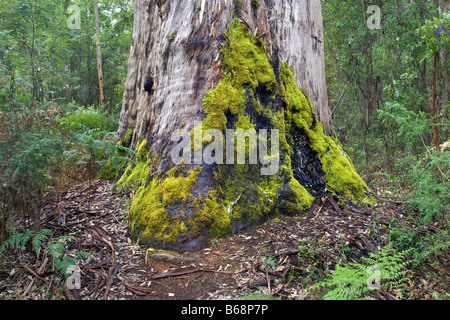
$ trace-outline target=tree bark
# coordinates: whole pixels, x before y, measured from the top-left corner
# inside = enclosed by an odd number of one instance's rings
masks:
[[[119,136],[123,137],[128,129],[136,125],[134,143],[145,128],[145,121],[155,113],[168,115],[164,117],[153,118],[151,134],[158,137],[167,124],[174,125],[184,123],[184,118],[202,121],[202,101],[204,93],[215,86],[220,78],[220,61],[216,60],[220,53],[220,42],[234,12],[234,5],[231,0],[195,1],[188,3],[182,1],[164,0],[153,1],[135,0],[134,26],[123,105],[120,120]],[[267,32],[263,38],[268,47],[269,55],[281,61],[286,61],[293,69],[297,84],[309,98],[319,119],[322,123],[327,134],[333,134],[325,75],[324,45],[321,6],[320,1],[312,0],[294,1],[290,0],[283,4],[273,0],[260,1],[257,11],[253,10],[250,0],[243,1],[242,16],[255,32],[257,28],[259,33]],[[153,71],[155,79],[155,90],[152,96],[145,94],[143,87],[146,78]],[[177,34],[172,42],[168,41],[169,36]],[[154,148],[160,150],[160,145]]]
[[[439,136],[440,108],[440,100],[438,95],[439,89],[439,77],[440,69],[439,71],[440,61],[440,52],[436,51],[434,55],[434,68],[432,76],[432,93],[430,110],[430,114],[432,122],[432,127],[434,147],[438,152],[440,149]]]
[[[98,0],[93,0],[94,6],[95,27],[96,29],[96,41],[97,57],[97,61],[98,77],[99,85],[100,103],[105,105],[106,101],[104,83],[103,75],[102,54],[101,52],[100,37],[99,12],[98,11]]]
[[[182,1],[178,0],[135,0],[134,27],[118,135],[128,145],[128,137],[147,168],[130,164],[115,187],[121,191],[131,180],[136,192],[130,211],[133,226],[132,237],[150,245],[181,251],[195,251],[207,245],[209,239],[237,232],[276,213],[295,214],[310,206],[315,197],[319,198],[327,189],[350,198],[363,198],[366,187],[338,142],[327,135],[333,134],[325,77],[324,44],[320,0],[241,0]],[[170,137],[180,128],[195,135],[199,124],[211,125],[221,133],[226,130],[240,128],[260,130],[280,129],[280,169],[274,176],[264,177],[259,173],[265,167],[261,164],[208,164],[204,161],[196,162],[195,154],[199,148],[194,140],[194,161],[176,167],[171,156],[176,144]],[[200,154],[208,149],[200,143]],[[272,133],[269,140],[276,141]]]
[[[450,69],[448,68],[443,68],[442,72],[444,72],[442,76],[444,80],[444,88],[443,97],[442,101],[448,103],[449,103],[450,99]],[[442,60],[444,64],[448,65],[449,62],[450,64],[450,50],[444,49],[442,51]],[[442,13],[448,12],[450,9],[450,0],[444,0],[446,1],[441,1],[441,7]],[[450,117],[449,107],[445,108],[446,112],[446,118],[449,119]]]

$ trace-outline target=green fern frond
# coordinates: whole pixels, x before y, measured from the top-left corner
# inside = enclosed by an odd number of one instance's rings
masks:
[[[20,247],[22,251],[24,250],[27,243],[32,237],[32,236],[34,232],[31,230],[27,230],[23,235],[20,240]]]
[[[65,251],[65,247],[63,243],[59,242],[56,242],[56,243],[49,245],[47,249],[48,252],[55,262],[61,259]]]
[[[74,254],[76,258],[80,261],[84,260],[88,258],[92,258],[93,257],[92,254],[86,251],[76,251]]]
[[[390,288],[399,288],[406,283],[411,272],[408,268],[412,261],[407,258],[413,249],[400,252],[396,252],[390,244],[366,258],[361,259],[366,264],[349,263],[344,266],[337,266],[333,274],[313,286],[312,289],[329,289],[322,298],[329,300],[356,299],[362,297],[366,293],[371,290],[368,285],[368,280],[370,279],[374,269],[370,269],[372,265],[379,272],[377,275],[383,287]]]
[[[38,254],[38,252],[43,243],[48,240],[52,233],[52,231],[48,229],[41,229],[33,238],[32,243],[34,251]]]

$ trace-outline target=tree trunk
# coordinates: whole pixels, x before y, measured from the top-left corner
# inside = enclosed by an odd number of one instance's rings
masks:
[[[195,251],[208,244],[208,240],[235,233],[276,213],[295,214],[308,207],[328,190],[356,201],[364,199],[367,188],[336,139],[325,134],[333,134],[325,80],[324,46],[320,0],[235,0],[186,1],[176,0],[136,0],[133,35],[118,134],[124,145],[130,144],[137,150],[137,160],[145,166],[129,164],[116,186],[117,191],[133,188],[136,192],[130,211],[133,238],[139,238],[141,243],[182,251]],[[248,135],[243,141],[249,141],[242,154],[229,135],[240,130]]]
[[[450,101],[450,68],[442,68],[443,75],[442,76],[444,80],[444,89],[442,102],[445,103],[449,103]],[[442,49],[442,60],[444,65],[448,65],[450,62],[450,50],[446,49]],[[442,13],[447,13],[450,9],[450,0],[444,0],[446,1],[441,1],[441,7]],[[446,118],[449,119],[450,117],[450,111],[449,113],[450,108],[445,108],[445,104],[444,107],[446,111]]]
[[[432,122],[432,127],[434,147],[438,152],[440,149],[439,137],[440,107],[440,100],[438,94],[439,90],[440,56],[440,52],[436,51],[434,55],[434,68],[432,76],[432,93],[430,110],[430,114]]]
[[[32,98],[32,106],[33,110],[36,106],[37,94],[37,83],[35,65],[35,51],[36,29],[36,25],[35,20],[36,8],[33,4],[33,2],[30,3],[31,8],[32,26],[32,41],[30,53],[31,62],[32,76],[33,89]]]
[[[93,0],[94,6],[95,25],[96,29],[96,38],[97,60],[98,75],[99,87],[100,101],[101,105],[106,103],[105,92],[103,76],[103,71],[102,58],[100,40],[100,30],[99,19],[98,4],[98,0]]]

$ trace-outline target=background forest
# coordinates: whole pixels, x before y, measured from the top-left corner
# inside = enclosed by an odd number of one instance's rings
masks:
[[[327,82],[335,132],[358,170],[376,195],[405,204],[407,212],[406,220],[415,221],[416,229],[404,228],[401,221],[389,221],[389,243],[395,251],[409,250],[410,270],[423,279],[441,281],[443,285],[429,294],[438,299],[449,299],[448,283],[450,255],[449,223],[450,195],[449,190],[450,162],[449,127],[450,107],[450,13],[444,13],[442,1],[408,0],[374,1],[328,0],[322,2],[324,23]],[[11,240],[14,235],[39,235],[39,216],[44,194],[58,190],[68,183],[105,178],[115,178],[117,174],[97,176],[106,165],[116,174],[119,170],[120,158],[126,156],[127,149],[115,143],[133,27],[133,1],[103,0],[99,2],[100,38],[96,34],[92,0],[62,1],[22,0],[2,0],[0,11],[0,237],[1,251],[21,247],[28,239]],[[370,30],[365,23],[370,16],[366,11],[370,3],[381,7],[381,28]],[[100,99],[96,39],[100,39],[105,93],[105,104]],[[71,4],[80,7],[81,25],[79,29],[68,29],[67,22],[73,13],[67,10]]]

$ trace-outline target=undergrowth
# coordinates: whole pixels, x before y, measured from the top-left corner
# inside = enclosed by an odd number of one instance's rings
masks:
[[[397,252],[389,245],[372,254],[367,258],[362,258],[362,263],[348,263],[342,266],[338,265],[332,274],[321,281],[312,286],[312,289],[317,291],[322,292],[322,298],[326,300],[345,300],[367,298],[366,294],[375,289],[400,290],[404,287],[411,272],[408,268],[411,264],[410,256],[413,249]]]
[[[30,230],[23,232],[17,232],[11,235],[9,239],[4,242],[0,248],[0,255],[6,251],[19,251],[23,260],[27,244],[31,244],[33,250],[36,255],[36,259],[38,259],[42,250],[44,250],[52,259],[52,265],[54,270],[62,276],[68,277],[70,274],[67,273],[69,267],[77,265],[86,258],[91,257],[91,254],[85,251],[77,250],[70,255],[67,252],[68,245],[76,240],[74,236],[61,236],[52,238],[52,231],[48,229],[42,229],[36,232]]]

